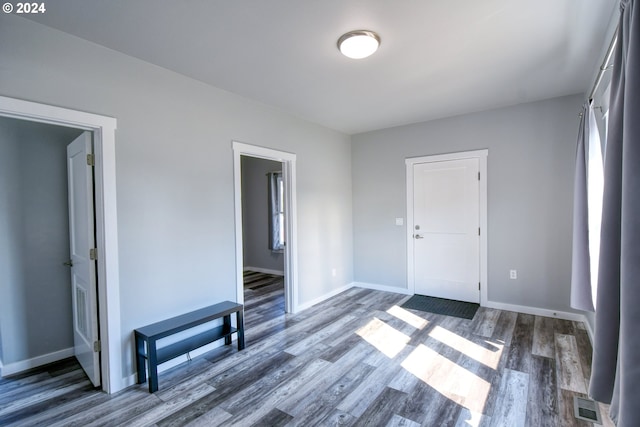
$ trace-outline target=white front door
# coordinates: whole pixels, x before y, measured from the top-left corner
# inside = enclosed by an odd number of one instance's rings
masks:
[[[478,158],[465,159],[413,164],[414,186],[414,196],[413,228],[415,293],[430,296],[479,303],[480,299],[480,259],[479,162]]]
[[[88,155],[92,153],[92,132],[85,132],[67,146],[68,189],[71,271],[74,342],[75,355],[80,364],[96,387],[100,385],[100,354],[94,346],[98,341],[97,296],[96,264],[95,257],[94,205],[93,184],[93,168],[88,161]]]

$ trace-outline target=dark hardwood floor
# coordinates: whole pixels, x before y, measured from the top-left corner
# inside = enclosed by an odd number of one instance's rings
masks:
[[[591,345],[582,323],[481,308],[472,321],[399,308],[407,296],[355,288],[295,315],[284,314],[283,283],[277,276],[252,275],[245,288],[247,349],[238,353],[233,345],[220,348],[159,374],[160,391],[149,395],[146,383],[109,396],[93,389],[73,358],[11,378],[0,379],[0,426],[213,426],[218,425],[303,426],[326,425],[382,426],[591,426],[573,417],[573,395],[585,396],[590,369]],[[606,408],[600,407],[606,419]]]

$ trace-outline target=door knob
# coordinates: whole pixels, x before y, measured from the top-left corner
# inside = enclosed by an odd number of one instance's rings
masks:
[[[63,265],[70,267],[74,266],[73,265],[73,261],[71,260],[68,261],[63,263]]]
[[[415,239],[423,239],[424,237],[422,235],[416,234],[414,236]]]

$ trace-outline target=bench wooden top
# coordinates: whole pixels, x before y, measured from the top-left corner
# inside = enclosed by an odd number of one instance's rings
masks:
[[[229,301],[226,301],[199,309],[191,312],[135,329],[135,334],[146,339],[159,339],[190,328],[203,323],[243,310],[243,305]]]

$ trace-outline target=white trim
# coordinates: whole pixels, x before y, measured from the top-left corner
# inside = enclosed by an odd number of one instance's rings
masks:
[[[515,312],[562,319],[566,320],[577,321],[585,323],[586,329],[592,342],[593,342],[593,332],[585,316],[581,314],[577,313],[558,311],[526,306],[489,301],[486,301],[483,307]],[[362,282],[352,282],[346,289],[353,287],[358,287],[362,288],[396,293],[404,295],[415,295],[409,289],[377,284]]]
[[[123,388],[131,387],[137,385],[137,372],[134,372],[134,373],[122,379]]]
[[[362,288],[382,291],[395,293],[405,295],[414,295],[409,289],[396,287],[392,286],[361,282],[354,282],[350,285],[353,287],[358,287]]]
[[[563,319],[563,320],[580,321],[584,321],[584,317],[582,314],[569,312],[560,311],[520,305],[505,303],[491,301],[487,301],[483,306],[484,307],[527,314]]]
[[[594,336],[595,338],[594,332],[590,323],[585,315],[582,315],[582,321],[585,325],[586,330],[591,342],[591,343],[593,347],[594,340]]]
[[[481,284],[480,299],[480,306],[488,301],[488,230],[487,207],[487,165],[488,149],[477,150],[409,158],[405,159],[406,171],[407,224],[406,229],[407,259],[407,288],[410,294],[415,294],[414,267],[413,232],[412,225],[414,221],[413,214],[413,201],[414,183],[413,168],[414,164],[456,160],[474,158],[478,158],[480,175],[479,188],[480,194],[479,209],[481,234],[480,239],[480,280]]]
[[[354,285],[353,283],[349,283],[339,288],[333,290],[325,294],[310,301],[303,303],[298,306],[298,312],[309,308],[339,294],[353,287]]]
[[[242,217],[241,182],[241,155],[283,162],[283,179],[285,191],[284,197],[285,211],[285,227],[286,243],[284,251],[285,285],[285,310],[289,313],[295,313],[300,310],[298,303],[298,272],[297,249],[297,201],[296,178],[296,154],[247,144],[236,141],[232,141],[234,160],[234,189],[236,256],[236,302],[244,304],[243,262]]]
[[[491,301],[487,301],[484,307],[527,314],[561,319],[566,320],[580,322],[584,323],[588,335],[593,345],[594,333],[585,315],[580,313],[560,311],[520,305]]]
[[[122,364],[122,337],[121,332],[117,213],[116,202],[115,132],[118,121],[114,118],[58,107],[0,96],[0,116],[78,128],[92,131],[94,136],[95,156],[96,243],[98,251],[98,284],[100,337],[102,348],[101,362],[102,389],[108,393],[114,393],[124,388],[124,382]]]
[[[250,271],[267,274],[275,275],[284,276],[284,271],[280,270],[267,269],[265,268],[249,266],[244,266],[244,271]]]
[[[10,363],[3,365],[0,362],[0,376],[3,377],[19,373],[41,366],[74,356],[74,348],[70,347],[65,349],[28,359]]]

